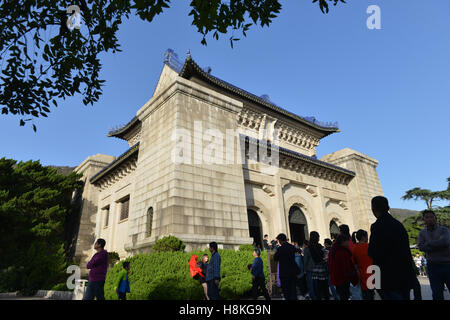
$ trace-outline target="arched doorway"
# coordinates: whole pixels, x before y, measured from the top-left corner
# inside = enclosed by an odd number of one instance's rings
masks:
[[[309,238],[307,222],[305,216],[300,208],[296,206],[292,206],[289,211],[289,218],[290,242],[297,242],[300,246],[304,244],[302,243]]]
[[[336,239],[339,234],[340,234],[340,230],[336,222],[337,221],[331,220],[330,223],[330,233],[331,239]]]
[[[262,239],[263,241],[262,232],[262,225],[260,219],[258,215],[254,210],[248,208],[247,212],[248,216],[249,230],[249,236],[254,239],[254,242],[262,248],[263,248],[263,244]]]

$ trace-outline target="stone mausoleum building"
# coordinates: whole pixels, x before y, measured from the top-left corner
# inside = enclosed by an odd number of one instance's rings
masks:
[[[352,231],[361,228],[367,230],[374,220],[370,207],[370,198],[383,194],[377,171],[378,160],[348,148],[326,155],[320,161],[316,156],[316,149],[322,138],[339,131],[336,124],[322,123],[311,117],[302,117],[287,111],[270,101],[267,95],[257,96],[211,75],[211,68],[202,68],[188,55],[184,62],[170,49],[165,52],[164,64],[159,80],[151,98],[126,125],[107,135],[127,141],[129,149],[117,157],[99,154],[89,157],[75,169],[84,175],[85,185],[82,195],[82,210],[76,250],[76,256],[82,267],[93,252],[93,244],[96,238],[105,238],[108,251],[117,251],[121,258],[137,253],[148,252],[155,241],[167,235],[173,235],[183,240],[189,249],[204,248],[210,241],[216,241],[222,248],[237,248],[242,244],[261,243],[265,233],[272,239],[281,232],[286,233],[290,241],[302,242],[312,230],[318,231],[322,239],[333,236],[339,224],[348,224]],[[262,141],[268,141],[270,146],[277,147],[277,171],[258,156],[254,158],[249,150],[268,148]],[[204,155],[209,153],[224,159],[223,163],[208,162]],[[211,136],[208,132],[209,128],[221,132],[223,137]],[[226,130],[234,130],[237,138],[231,140]],[[182,141],[189,148],[179,149]],[[267,156],[273,156],[270,147]],[[181,156],[185,161],[176,161]]]

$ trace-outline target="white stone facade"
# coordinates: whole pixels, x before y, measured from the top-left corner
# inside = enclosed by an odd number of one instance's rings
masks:
[[[241,244],[254,242],[249,233],[258,238],[267,233],[272,240],[278,233],[285,233],[292,241],[309,237],[304,232],[318,231],[322,240],[330,236],[330,224],[332,220],[339,224],[348,224],[351,230],[364,229],[368,231],[372,218],[370,207],[370,197],[383,194],[376,171],[377,161],[356,151],[346,148],[317,160],[315,154],[321,138],[336,131],[313,124],[244,93],[200,71],[189,56],[179,70],[166,62],[152,98],[138,111],[135,118],[126,126],[109,135],[126,140],[131,148],[123,155],[117,158],[102,155],[103,163],[89,158],[76,169],[87,178],[82,200],[91,204],[83,207],[76,255],[82,262],[91,255],[94,238],[105,238],[108,251],[117,251],[122,258],[132,254],[150,251],[155,241],[167,235],[174,235],[186,242],[187,250],[203,247],[213,240],[225,248],[237,248]],[[261,140],[267,140],[281,147],[279,155],[279,170],[273,173],[265,172],[262,162],[248,163],[208,164],[201,156],[206,144],[199,134],[200,129],[204,132],[211,128],[225,133],[227,129]],[[171,136],[176,129],[191,133],[190,139],[192,155],[188,163],[175,163],[172,154],[177,142]],[[241,146],[238,142],[230,144],[223,139],[225,147],[216,152],[222,152],[225,160],[227,151],[233,150],[236,158],[241,157]],[[129,196],[128,219],[120,220],[121,201]],[[108,226],[104,225],[109,212]]]

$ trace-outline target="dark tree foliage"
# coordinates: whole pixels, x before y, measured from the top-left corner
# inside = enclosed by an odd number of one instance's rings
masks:
[[[433,210],[434,206],[433,207],[433,202],[439,200],[450,200],[450,191],[449,189],[440,191],[431,191],[427,189],[423,189],[418,187],[408,190],[402,198],[403,200],[407,200],[411,199],[416,200],[424,200],[429,210]]]
[[[1,65],[0,88],[0,104],[1,114],[13,114],[19,117],[21,126],[37,117],[47,117],[52,107],[57,107],[59,99],[81,94],[85,105],[92,104],[98,101],[105,81],[98,78],[102,65],[100,59],[101,53],[122,51],[116,35],[123,20],[133,14],[138,16],[143,20],[150,22],[158,15],[170,8],[170,0],[22,0],[5,0],[0,3],[0,61]],[[191,0],[190,5],[191,9],[188,14],[192,17],[192,23],[202,36],[201,44],[207,45],[206,37],[212,34],[213,39],[219,39],[219,34],[225,34],[230,30],[242,32],[243,37],[252,25],[269,26],[283,8],[279,0]],[[67,20],[74,12],[67,12],[70,5],[77,5],[80,9],[82,29],[71,29],[67,26]],[[313,0],[325,14],[329,11],[329,3],[346,2],[342,0]],[[229,39],[231,45],[240,38],[231,37]],[[32,124],[33,130],[36,131],[36,125]]]
[[[79,212],[74,212],[71,199],[74,190],[83,188],[79,175],[73,172],[65,176],[57,173],[57,169],[43,166],[37,161],[17,162],[14,160],[2,158],[0,164],[0,290],[14,291],[19,290],[25,293],[31,293],[39,289],[49,289],[57,283],[64,282],[66,277],[67,255],[70,243],[67,238],[66,229],[71,216]]]

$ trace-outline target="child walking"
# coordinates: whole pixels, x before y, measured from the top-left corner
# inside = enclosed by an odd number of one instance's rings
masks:
[[[116,291],[119,300],[126,300],[126,294],[130,292],[130,283],[128,275],[129,277],[130,266],[130,262],[126,261],[122,264],[124,270],[121,271],[116,281],[115,291]]]

